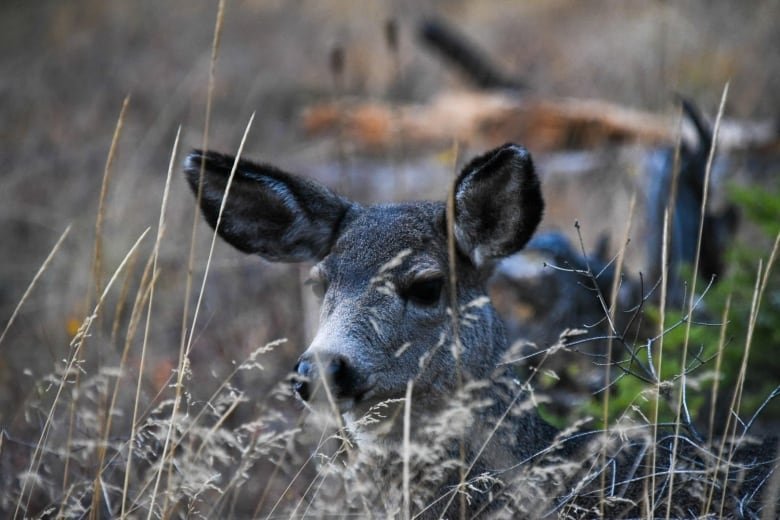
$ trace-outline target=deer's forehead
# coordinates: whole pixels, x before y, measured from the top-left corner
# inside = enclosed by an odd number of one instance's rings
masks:
[[[436,268],[438,264],[446,260],[446,237],[444,233],[444,209],[441,203],[424,203],[396,204],[373,206],[363,209],[343,227],[342,231],[325,263],[327,268],[342,272],[352,270],[364,271],[373,276],[372,271],[384,270]]]

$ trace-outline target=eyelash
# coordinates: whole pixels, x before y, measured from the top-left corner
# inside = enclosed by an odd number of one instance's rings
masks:
[[[412,281],[407,287],[402,290],[401,296],[406,300],[421,306],[432,306],[439,302],[444,283],[443,278],[437,277]],[[315,278],[309,278],[303,283],[309,286],[316,297],[322,298],[328,289],[328,285],[326,281]]]
[[[412,281],[402,292],[401,296],[405,299],[421,306],[432,306],[436,304],[440,301],[441,294],[444,283],[443,278],[437,277]]]

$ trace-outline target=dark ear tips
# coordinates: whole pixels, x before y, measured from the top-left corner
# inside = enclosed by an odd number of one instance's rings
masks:
[[[199,170],[202,164],[204,156],[204,152],[198,149],[194,149],[189,152],[184,161],[183,166],[184,171],[189,175],[194,171]]]
[[[202,168],[205,173],[212,172],[216,172],[228,175],[232,169],[234,158],[230,156],[216,152],[197,149],[192,149],[183,162],[183,168],[187,181],[195,193],[197,190]]]
[[[474,158],[462,169],[458,182],[462,181],[466,177],[470,175],[484,176],[493,174],[499,168],[508,163],[512,163],[515,168],[533,172],[533,162],[530,154],[525,147],[512,143],[506,143],[501,146]]]
[[[506,143],[493,151],[491,159],[499,160],[509,160],[517,162],[519,164],[528,163],[530,166],[531,160],[530,154],[526,148],[520,145],[513,143]]]
[[[183,169],[187,182],[193,190],[197,192],[198,182],[203,161],[203,153],[201,150],[193,149],[186,157],[183,163]]]

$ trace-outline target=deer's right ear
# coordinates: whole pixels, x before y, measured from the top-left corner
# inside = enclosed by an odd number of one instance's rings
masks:
[[[519,251],[529,240],[540,222],[544,206],[539,182],[529,153],[525,148],[512,144],[506,144],[474,159],[464,167],[455,184],[455,238],[459,249],[479,267]]]
[[[257,254],[271,261],[293,262],[322,259],[328,253],[336,239],[343,220],[352,203],[334,193],[321,184],[286,173],[274,167],[240,160],[228,194],[218,232],[231,245],[244,252]],[[216,226],[228,180],[234,164],[234,157],[210,151],[195,150],[188,155],[184,165],[184,172],[193,192],[197,194],[202,169],[202,192],[201,207],[204,217],[212,227]]]

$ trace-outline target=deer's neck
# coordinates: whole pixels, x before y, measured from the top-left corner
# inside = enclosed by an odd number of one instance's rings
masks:
[[[510,374],[481,381],[465,381],[463,389],[448,398],[429,398],[424,401],[413,401],[408,416],[409,445],[413,448],[435,446],[441,456],[453,460],[464,457],[464,463],[475,472],[511,472],[527,461],[531,461],[549,446],[558,431],[541,418],[527,392]],[[344,414],[345,423],[359,449],[400,454],[404,453],[405,402],[397,402],[383,409],[383,418],[370,424],[355,418],[348,412]]]

